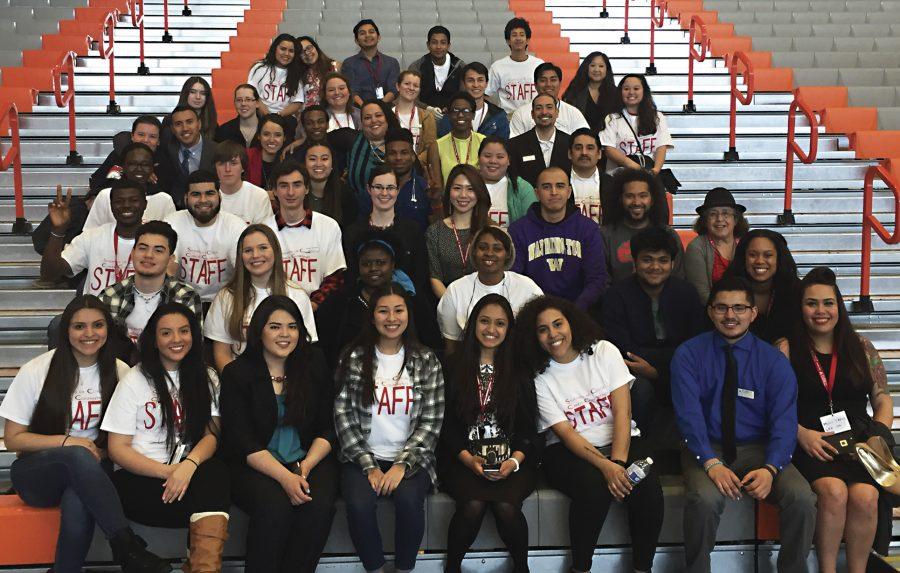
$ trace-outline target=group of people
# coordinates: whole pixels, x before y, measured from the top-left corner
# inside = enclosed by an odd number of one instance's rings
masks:
[[[573,572],[589,572],[598,537],[613,500],[626,503],[635,572],[651,571],[663,521],[664,505],[658,466],[645,466],[640,480],[625,469],[652,456],[679,433],[685,483],[684,538],[687,571],[708,572],[719,520],[727,502],[745,495],[779,505],[782,542],[779,571],[802,571],[814,539],[821,572],[833,572],[843,538],[850,572],[862,573],[876,534],[879,490],[873,479],[834,445],[832,434],[891,439],[892,405],[878,352],[851,326],[833,271],[816,267],[802,279],[783,235],[749,227],[743,206],[723,187],[709,190],[686,248],[671,225],[661,170],[672,141],[643,76],[628,75],[615,86],[608,57],[591,53],[560,99],[561,69],[527,54],[530,27],[517,17],[505,27],[511,55],[491,65],[465,64],[450,52],[450,31],[438,25],[427,34],[428,53],[407,71],[378,50],[378,27],[365,19],[353,29],[360,52],[337,67],[309,37],[279,36],[234,95],[238,117],[219,126],[208,83],[189,77],[178,105],[165,120],[141,115],[123,145],[97,170],[86,199],[59,190],[34,238],[44,282],[68,281],[81,291],[51,327],[51,350],[22,366],[0,407],[7,448],[20,454],[11,471],[14,488],[28,505],[62,507],[55,572],[80,571],[97,524],[126,572],[169,572],[170,564],[147,550],[128,523],[190,528],[187,571],[220,571],[232,503],[249,515],[245,569],[249,572],[314,571],[328,538],[338,493],[345,499],[350,536],[366,571],[382,571],[386,562],[376,515],[378,498],[389,498],[395,509],[394,562],[397,571],[413,570],[425,528],[425,498],[436,487],[457,502],[448,530],[446,571],[457,572],[490,509],[516,571],[528,571],[528,525],[521,508],[543,472],[549,485],[571,498],[569,525]]]

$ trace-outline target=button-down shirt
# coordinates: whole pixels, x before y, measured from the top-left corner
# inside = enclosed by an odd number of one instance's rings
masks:
[[[396,95],[397,91],[396,85],[400,70],[399,61],[378,51],[370,62],[361,51],[357,53],[345,59],[341,67],[341,72],[349,79],[351,92],[364,100],[376,98],[376,90],[379,86],[384,89],[384,94],[391,92]]]
[[[553,148],[555,144],[556,131],[554,129],[553,135],[547,140],[542,140],[538,135],[537,139],[539,144],[541,148],[542,154],[544,161],[544,165],[549,167],[551,164],[551,160]]]
[[[134,309],[135,304],[134,295],[135,288],[134,283],[135,278],[133,275],[124,280],[109,286],[102,292],[98,294],[98,298],[107,305],[115,322],[124,329],[126,319]],[[202,323],[203,314],[200,297],[190,285],[179,281],[172,277],[167,275],[162,286],[160,305],[169,302],[178,302],[188,307]]]
[[[789,463],[796,444],[797,423],[797,382],[789,361],[776,349],[749,332],[732,346],[737,368],[738,384],[735,412],[735,436],[737,444],[766,443],[766,463],[780,469]],[[700,465],[716,456],[711,446],[712,442],[721,443],[721,402],[726,360],[724,348],[728,343],[718,332],[707,332],[689,340],[678,348],[671,363],[671,382],[673,403],[679,428],[686,444]]]
[[[181,164],[186,150],[188,154],[188,163],[189,169],[188,174],[195,172],[199,169],[203,146],[203,138],[201,137],[195,145],[189,148],[184,147],[184,145],[179,145],[179,164]]]

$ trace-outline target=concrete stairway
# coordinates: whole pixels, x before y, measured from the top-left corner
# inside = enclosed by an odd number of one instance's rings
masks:
[[[59,20],[73,19],[76,7],[88,6],[87,0],[58,0],[38,2],[15,0],[0,0],[0,66],[16,66],[22,63],[22,50],[41,48],[41,35],[58,32]]]

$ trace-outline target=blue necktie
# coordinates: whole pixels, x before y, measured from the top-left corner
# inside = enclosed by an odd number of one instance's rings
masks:
[[[191,156],[190,150],[186,149],[182,149],[182,155],[181,168],[185,174],[190,174],[190,165],[189,160]]]

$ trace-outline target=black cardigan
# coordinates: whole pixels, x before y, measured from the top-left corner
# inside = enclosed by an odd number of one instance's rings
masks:
[[[229,462],[245,464],[247,456],[266,449],[276,428],[277,418],[277,407],[268,369],[264,364],[258,365],[242,355],[227,366],[221,376],[220,405],[222,436],[219,450],[223,458]],[[332,379],[323,355],[317,348],[310,348],[311,359],[308,373],[312,381],[312,395],[305,397],[312,405],[298,430],[303,447],[308,450],[315,438],[322,438],[330,442],[333,448],[337,446],[333,420],[334,389]]]

